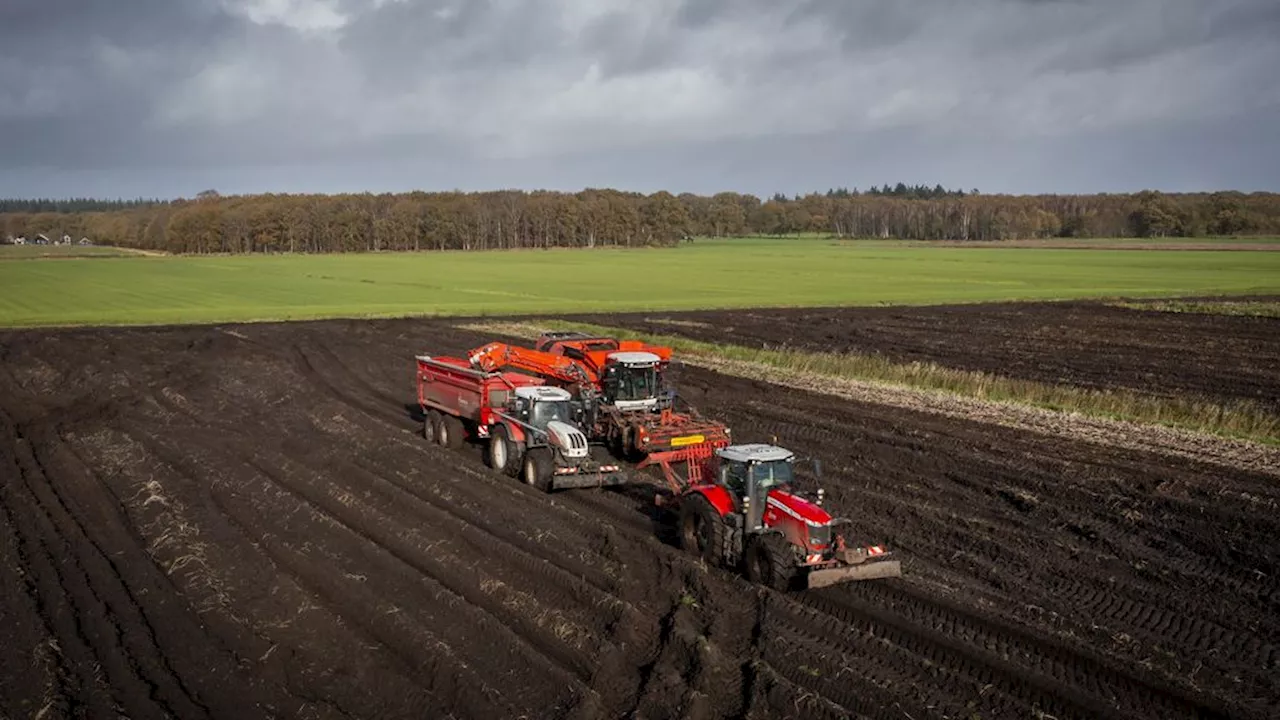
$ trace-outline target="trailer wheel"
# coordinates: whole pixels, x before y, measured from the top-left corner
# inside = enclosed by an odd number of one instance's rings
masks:
[[[798,569],[795,563],[795,554],[792,546],[785,537],[777,533],[767,533],[754,536],[749,542],[744,557],[746,576],[753,582],[781,591],[790,589],[797,575]]]
[[[433,409],[426,412],[424,416],[423,427],[423,433],[424,437],[429,443],[438,444],[439,440],[440,413]]]
[[[523,459],[522,476],[525,483],[534,487],[543,492],[548,492],[552,491],[554,466],[552,455],[550,450],[546,448],[535,448],[527,451]]]
[[[682,549],[695,555],[714,565],[721,564],[721,558],[725,544],[724,540],[725,526],[720,516],[702,494],[693,494],[681,502],[679,520],[679,536]]]
[[[450,449],[457,449],[461,446],[465,438],[465,430],[460,419],[454,416],[442,414],[442,419],[438,426],[438,440],[439,444]]]
[[[505,426],[499,424],[494,427],[491,433],[487,455],[488,464],[492,468],[501,472],[509,477],[516,477],[521,469],[520,454],[518,445],[510,439],[508,432]]]

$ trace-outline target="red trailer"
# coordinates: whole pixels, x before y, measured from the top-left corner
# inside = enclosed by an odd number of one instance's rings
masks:
[[[547,492],[563,488],[597,487],[627,483],[626,477],[601,444],[593,445],[574,423],[570,393],[560,388],[547,386],[542,379],[514,372],[490,372],[474,369],[466,359],[416,355],[418,399],[424,415],[424,437],[438,444],[456,449],[469,436],[488,441],[485,458],[492,467]]]

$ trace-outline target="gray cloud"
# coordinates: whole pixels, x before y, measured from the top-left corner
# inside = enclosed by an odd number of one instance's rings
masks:
[[[786,4],[755,0],[148,0],[6,0],[0,14],[0,195],[40,194],[29,188],[67,180],[63,194],[79,194],[113,176],[146,194],[192,194],[217,177],[224,191],[351,189],[354,177],[372,189],[590,185],[792,191],[903,180],[1019,190],[1194,186],[1198,183],[1280,190],[1276,127],[1280,125],[1280,6],[1272,0],[811,0]],[[1151,157],[1196,157],[1195,166]]]

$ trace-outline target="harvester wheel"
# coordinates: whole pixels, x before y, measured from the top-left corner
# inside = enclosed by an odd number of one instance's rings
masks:
[[[550,492],[553,484],[554,463],[551,451],[547,448],[535,448],[527,451],[524,456],[522,474],[524,482],[544,492]]]
[[[456,449],[462,446],[465,436],[465,430],[460,419],[452,415],[442,414],[441,421],[438,426],[438,442],[443,446],[452,449]]]
[[[520,454],[517,444],[511,440],[505,425],[496,425],[491,433],[487,455],[488,464],[492,468],[501,472],[509,477],[515,477],[519,475],[521,469]]]
[[[702,494],[692,494],[680,504],[679,535],[682,549],[700,557],[710,564],[719,566],[724,546],[725,527],[721,517]]]
[[[423,427],[423,434],[425,439],[432,444],[439,444],[439,436],[440,413],[434,409],[426,412],[424,416]]]
[[[793,547],[782,535],[775,533],[758,534],[749,542],[744,557],[745,571],[748,578],[752,581],[780,591],[790,589],[798,571],[795,561],[795,553]]]

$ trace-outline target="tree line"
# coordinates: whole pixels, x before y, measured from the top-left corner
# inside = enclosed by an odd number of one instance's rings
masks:
[[[131,200],[119,199],[111,200],[88,198],[75,198],[59,199],[49,198],[27,199],[10,199],[0,198],[0,213],[74,213],[117,210],[158,205],[166,202],[159,199],[149,199],[139,198]]]
[[[0,210],[0,238],[34,235],[88,237],[95,243],[183,253],[305,252],[312,253],[405,250],[467,250],[610,246],[631,247],[673,245],[694,236],[720,237],[822,233],[837,237],[975,241],[1039,238],[1218,236],[1280,234],[1280,194],[1231,192],[1168,194],[1154,191],[1126,194],[1016,196],[901,185],[860,192],[843,188],[789,198],[780,194],[763,201],[753,195],[725,192],[709,196],[660,192],[650,194],[591,188],[576,193],[520,190],[383,194],[221,196],[212,190],[194,198],[165,201],[131,201],[120,207],[84,205],[82,210]]]

